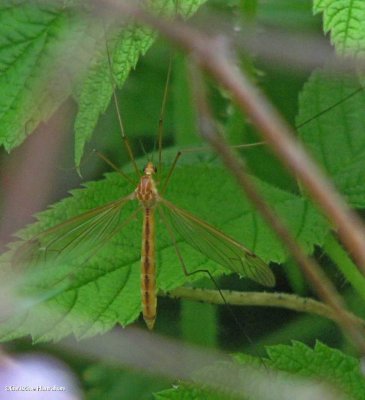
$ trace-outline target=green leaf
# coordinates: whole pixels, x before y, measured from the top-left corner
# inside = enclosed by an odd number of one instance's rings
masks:
[[[295,341],[292,346],[280,345],[272,346],[267,349],[269,359],[264,359],[265,365],[277,371],[287,372],[293,375],[269,374],[270,379],[278,378],[278,386],[271,390],[284,389],[285,378],[289,378],[286,383],[288,389],[297,390],[297,396],[304,395],[301,388],[296,386],[300,381],[296,380],[292,382],[290,378],[297,377],[312,379],[314,383],[327,383],[326,391],[328,396],[335,393],[340,397],[340,393],[346,395],[346,399],[351,400],[363,399],[365,390],[365,381],[360,369],[360,364],[358,360],[347,355],[338,350],[328,347],[318,341],[314,349]],[[193,384],[195,377],[207,377],[198,381],[215,382],[214,378],[219,371],[225,375],[227,381],[231,380],[230,388],[234,390],[241,384],[239,366],[262,367],[262,360],[239,352],[234,357],[236,364],[218,362],[194,373],[191,383],[181,382],[179,386],[155,394],[155,399],[163,400],[205,399],[209,400],[238,398],[210,391]],[[251,387],[243,380],[244,386],[247,386],[250,393],[259,393],[260,386],[270,385],[265,379],[265,375],[256,374],[252,376],[258,382],[252,382]],[[262,373],[268,373],[267,368],[262,368]],[[241,373],[243,378],[246,378],[244,369]],[[305,394],[308,394],[308,386],[305,386]],[[335,389],[331,394],[329,388]],[[240,397],[245,394],[241,392]]]
[[[317,342],[313,350],[300,342],[293,342],[292,346],[280,345],[269,347],[267,351],[272,362],[271,364],[274,368],[296,374],[305,377],[312,377],[318,380],[324,380],[341,389],[347,395],[350,400],[363,399],[365,391],[365,380],[363,374],[361,373],[359,360],[345,354],[338,350],[330,348],[324,344]]]
[[[79,105],[79,109],[75,123],[75,165],[79,167],[86,142],[90,139],[97,122],[101,114],[105,112],[109,104],[114,89],[107,54],[105,49],[91,67],[88,74],[83,83],[83,87],[78,101]],[[117,43],[113,52],[113,68],[116,81],[120,86],[123,84],[131,69],[135,67],[138,60],[139,56],[144,54],[153,42],[155,34],[152,31],[134,24],[124,30],[116,40]]]
[[[323,18],[324,32],[326,33],[331,32],[331,40],[340,54],[351,54],[357,56],[363,56],[365,51],[365,27],[363,23],[365,19],[365,4],[363,0],[315,0],[313,6],[314,13],[323,13]]]
[[[141,309],[140,290],[140,257],[141,221],[139,217],[116,235],[98,252],[79,265],[77,257],[60,266],[52,264],[30,270],[21,289],[22,296],[30,297],[31,305],[27,312],[12,319],[0,327],[1,339],[6,340],[29,334],[36,340],[57,340],[72,332],[79,338],[102,333],[110,329],[116,324],[128,325],[137,319]],[[266,261],[273,260],[282,263],[286,258],[286,252],[252,206],[220,165],[205,158],[191,155],[184,158],[175,172],[166,194],[166,198],[227,233],[251,249]],[[18,233],[22,239],[33,237],[36,233],[92,208],[122,197],[132,192],[134,188],[116,173],[110,173],[103,180],[86,184],[86,189],[72,191],[72,197],[63,200],[38,216],[39,222]],[[298,240],[309,253],[315,244],[321,244],[329,227],[306,200],[257,181],[260,190],[289,225]],[[196,274],[188,279],[184,275],[173,245],[161,221],[157,220],[157,239],[156,248],[158,271],[157,282],[160,289],[167,291],[182,285],[189,280],[199,279],[202,275]],[[216,274],[228,273],[229,271],[211,261],[187,244],[181,241],[179,248],[189,271],[205,268]],[[6,276],[10,255],[18,245],[13,244],[13,250],[3,256],[2,273]],[[127,218],[137,206],[132,201],[122,209],[122,218]],[[171,160],[176,150],[164,153]]]
[[[246,387],[251,386],[248,390],[252,391],[253,381],[257,378],[253,375],[248,378],[244,375],[242,382],[240,379],[242,372],[240,366],[244,364],[233,360],[231,361],[218,361],[200,369],[191,371],[191,380],[179,382],[174,388],[165,390],[154,394],[155,400],[183,400],[187,399],[224,400],[229,400],[248,399],[246,392]],[[255,362],[254,367],[259,366]],[[247,371],[245,369],[243,376]]]
[[[199,143],[199,137],[196,133],[197,129],[196,120],[197,122],[197,116],[193,105],[191,89],[191,82],[189,82],[188,67],[187,61],[183,55],[178,54],[174,57],[173,70],[173,93],[174,115],[174,124],[175,144],[181,146],[188,145],[192,146],[192,143]]]
[[[80,110],[76,121],[75,158],[79,165],[85,143],[90,137],[99,117],[106,109],[112,95],[112,86],[106,54],[105,37],[102,24],[89,16],[77,2],[29,2],[23,1],[3,1],[0,6],[0,143],[8,151],[19,145],[41,121],[46,121],[65,99],[72,93],[78,92]],[[135,66],[140,55],[144,54],[153,42],[155,35],[150,29],[131,23],[124,30],[114,33],[112,50],[114,75],[119,87],[123,84],[130,71]],[[154,0],[150,5],[153,10],[164,16],[173,15],[175,11],[175,0]],[[192,15],[205,0],[183,0],[178,11],[186,17]]]
[[[106,49],[100,52],[83,83],[83,87],[79,100],[79,110],[75,124],[75,164],[79,168],[85,145],[90,138],[98,120],[101,114],[105,112],[109,104],[114,89]],[[119,88],[123,85],[131,69],[135,67],[140,56],[144,55],[153,43],[155,39],[156,35],[154,31],[148,28],[135,23],[132,23],[125,28],[112,40],[113,44],[111,58],[113,73],[115,81]],[[153,11],[160,15],[169,16],[175,15],[175,0],[154,0],[150,5]],[[178,11],[185,17],[191,16],[206,0],[186,0],[181,3]]]
[[[75,15],[66,10],[58,2],[40,3],[37,7],[34,3],[21,1],[15,2],[4,1],[0,6],[0,143],[8,151],[19,145],[39,122],[48,118],[69,94],[72,86],[74,74],[78,69],[80,60],[75,51],[82,53],[78,48],[88,49],[87,40],[81,41],[85,28]],[[73,65],[69,66],[69,59],[73,59]]]
[[[312,74],[309,80],[305,85],[299,99],[299,114],[296,121],[298,125],[329,108],[335,105],[334,108],[312,120],[299,129],[300,136],[315,158],[326,170],[333,180],[338,189],[345,195],[349,203],[355,207],[365,207],[365,177],[363,172],[365,167],[365,144],[363,112],[365,105],[365,93],[360,84],[354,77],[346,76],[329,76],[325,70],[319,70]]]

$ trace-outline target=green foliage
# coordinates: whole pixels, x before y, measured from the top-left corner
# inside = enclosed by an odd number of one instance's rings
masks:
[[[268,2],[266,3],[258,1],[254,1],[257,5],[257,20],[265,25],[282,27],[286,29],[299,31],[303,30],[312,30],[318,24],[317,19],[313,18],[311,10],[311,1],[295,0],[277,0],[274,2]],[[243,7],[250,2],[246,1],[242,1]]]
[[[6,340],[30,333],[35,340],[56,340],[72,332],[79,338],[107,331],[117,323],[126,325],[134,321],[140,313],[140,255],[141,219],[130,223],[102,247],[95,255],[92,249],[90,257],[73,257],[65,266],[53,259],[49,266],[43,264],[30,270],[30,279],[23,289],[28,296],[46,298],[44,302],[33,306],[19,324],[19,316],[0,327],[1,337]],[[208,160],[204,163],[200,157],[191,155],[186,157],[176,170],[166,195],[173,203],[197,215],[243,243],[266,261],[284,262],[287,252],[259,216],[253,206],[243,197],[235,184],[219,164]],[[88,183],[85,189],[72,191],[73,196],[63,200],[38,216],[39,222],[22,231],[19,235],[24,239],[32,238],[35,234],[88,210],[122,197],[132,192],[134,188],[115,173],[110,173],[103,180]],[[320,218],[309,202],[294,195],[275,188],[266,183],[257,181],[261,191],[280,215],[285,219],[307,252],[312,252],[314,244],[322,244],[328,228],[324,220]],[[159,221],[156,249],[158,256],[158,287],[166,291],[182,285],[186,280],[172,242],[164,228],[163,221]],[[216,274],[228,271],[214,263],[182,241],[180,248],[189,271],[205,268]],[[122,219],[128,219],[136,205],[128,204],[121,211]],[[9,262],[12,252],[17,246],[13,244],[13,250],[3,256],[4,263]],[[164,154],[167,159],[172,158],[176,151],[172,150]],[[214,211],[217,204],[221,205],[219,214]],[[188,280],[201,278],[198,273]],[[50,315],[46,320],[40,316],[45,313]],[[184,190],[189,184],[189,191]]]
[[[365,16],[365,3],[361,0],[314,0],[313,9],[315,13],[323,12],[323,18],[324,32],[326,33],[331,32],[331,40],[340,54],[349,54],[363,57],[365,49],[365,28],[363,23]]]
[[[115,45],[112,49],[112,59],[108,60],[107,48],[103,49],[92,65],[83,83],[82,90],[79,99],[79,110],[75,124],[75,163],[79,167],[86,142],[91,138],[92,133],[101,114],[105,112],[109,104],[115,85],[110,71],[111,65],[114,73],[115,84],[122,86],[131,69],[135,67],[139,57],[145,53],[154,41],[155,35],[152,30],[136,24],[132,24],[121,32],[113,41]]]
[[[137,399],[142,400],[147,400],[151,399],[151,392],[155,392],[161,390],[168,385],[168,382],[145,375],[139,374],[135,372],[123,370],[100,364],[95,364],[85,370],[83,376],[86,386],[86,400],[99,400],[106,397],[109,400],[133,400]]]
[[[338,394],[343,393],[348,400],[362,400],[365,388],[365,381],[360,369],[359,361],[317,341],[314,349],[298,342],[293,342],[292,346],[284,345],[271,346],[267,350],[269,358],[264,359],[266,368],[262,368],[262,360],[242,354],[236,354],[234,358],[237,364],[232,364],[220,362],[192,374],[199,377],[200,382],[205,375],[208,388],[210,383],[214,385],[214,376],[222,373],[226,380],[226,386],[222,386],[222,393],[200,388],[198,384],[194,386],[194,376],[191,383],[182,383],[176,387],[155,394],[155,400],[175,400],[194,399],[219,400],[243,398],[248,399],[260,398],[260,393],[265,393],[261,389],[265,387],[265,377],[261,376],[262,383],[256,386],[247,380],[248,371],[243,369],[241,372],[242,386],[247,388],[247,393],[245,390],[238,396],[234,394],[234,390],[241,384],[234,380],[240,377],[240,366],[260,367],[255,373],[268,373],[267,366],[276,371],[285,372],[290,374],[273,374],[269,377],[274,380],[279,379],[285,382],[286,388],[279,386],[283,390],[288,391],[289,387],[298,398],[304,394],[297,380],[291,383],[290,378],[299,376],[311,380],[313,384],[328,383],[327,391],[330,387],[336,388]]]
[[[43,120],[48,119],[62,101],[70,94],[74,73],[79,67],[78,47],[88,50],[87,27],[83,24],[73,15],[71,10],[65,10],[60,2],[43,2],[37,6],[32,2],[21,2],[3,1],[0,6],[0,143],[8,151],[19,145],[34,128]],[[68,62],[69,58],[75,60],[71,66]]]
[[[360,79],[350,74],[336,75],[327,68],[323,68],[313,72],[304,87],[299,97],[299,113],[296,120],[299,130],[300,137],[314,157],[324,168],[338,189],[343,194],[350,205],[356,208],[363,208],[365,204],[364,188],[364,159],[365,151],[363,110],[365,103],[365,93]],[[364,16],[365,10],[363,1],[323,1],[314,1],[314,12],[323,12],[324,32],[331,32],[331,39],[338,53],[357,57],[364,55],[365,41],[365,31],[361,22]],[[338,264],[341,272],[362,297],[365,281],[352,261],[333,239],[327,239],[325,249],[334,262]]]
[[[140,310],[139,282],[140,220],[132,222],[97,252],[86,259],[78,257],[55,268],[30,268],[28,281],[21,292],[34,300],[24,319],[18,317],[2,325],[1,333],[3,341],[30,333],[35,340],[56,340],[72,332],[79,338],[108,330],[116,324],[128,325],[138,317]],[[166,197],[177,205],[200,217],[238,240],[266,261],[285,262],[287,258],[286,250],[217,162],[200,156],[186,156],[175,171]],[[330,112],[301,127],[300,135],[354,206],[364,205],[362,166],[364,144],[360,114],[365,97],[360,93],[336,108],[336,124]],[[89,138],[99,116],[107,108],[113,88],[105,45],[99,37],[105,38],[104,26],[100,25],[94,28],[92,60],[83,77],[83,85],[79,95],[80,110],[76,120],[76,159],[80,161],[85,143]],[[330,227],[306,198],[278,188],[263,180],[256,179],[258,187],[271,206],[283,219],[308,254],[312,253],[316,245],[322,245]],[[46,229],[91,209],[122,197],[132,192],[133,188],[123,182],[117,174],[109,174],[104,180],[87,184],[85,189],[72,192],[73,196],[62,201],[38,216],[39,222],[21,232],[20,237],[25,240]],[[122,85],[131,69],[152,44],[155,34],[147,28],[131,23],[122,30],[109,26],[112,38],[108,44],[112,57],[112,66],[116,83]],[[353,92],[356,83],[346,78],[329,78],[323,73],[317,72],[306,85],[300,99],[299,123],[333,105],[335,99],[340,100]],[[32,43],[40,34],[36,21],[48,16],[47,29],[63,32],[70,24],[71,13],[65,7],[45,6],[39,8],[19,2],[19,8],[4,7],[3,19],[13,21],[17,28],[30,21],[33,28],[29,34]],[[159,271],[158,287],[163,290],[170,290],[186,282],[172,244],[162,224],[160,220],[157,247]],[[215,274],[229,273],[224,267],[220,267],[182,241],[181,246],[185,261],[191,270],[206,268]],[[175,13],[174,3],[170,1],[152,3],[153,9],[160,14],[171,15]],[[186,16],[191,15],[203,1],[181,2],[179,12]],[[192,118],[187,105],[180,104],[175,118]],[[18,245],[13,245],[11,251],[2,257],[5,271]],[[128,204],[121,210],[121,218],[127,218],[132,212],[132,204]],[[172,149],[163,155],[167,165],[177,150]],[[78,30],[83,33],[90,27],[84,20]],[[235,125],[240,132],[243,120],[237,125],[228,121],[231,131]],[[52,315],[49,320],[40,316],[45,312]],[[184,80],[183,76],[178,76],[178,89]],[[33,92],[32,84],[23,86]],[[53,32],[52,40],[61,39]],[[38,323],[38,319],[45,321],[45,325]],[[198,274],[189,280],[199,279]]]
[[[327,171],[340,191],[345,194],[348,201],[352,206],[360,208],[365,206],[365,184],[363,171],[365,166],[365,153],[364,122],[362,115],[365,104],[365,93],[360,84],[354,77],[346,76],[331,76],[324,70],[319,70],[313,73],[305,85],[299,99],[299,114],[296,121],[298,125],[314,116],[318,117],[299,129],[300,136],[316,159]],[[326,112],[319,116],[317,115],[335,104],[339,102],[332,112]]]
[[[359,360],[349,356],[335,349],[330,348],[318,341],[313,349],[299,342],[295,342],[290,346],[281,345],[269,347],[267,351],[271,361],[270,365],[276,369],[289,372],[304,377],[311,377],[317,380],[330,382],[334,387],[341,389],[347,395],[349,399],[362,399],[365,391],[365,380],[360,368]]]
[[[156,36],[153,30],[135,23],[131,23],[121,31],[117,32],[116,36],[111,41],[112,46],[109,61],[107,48],[102,49],[94,61],[84,81],[81,93],[79,99],[79,110],[75,124],[75,165],[79,167],[86,142],[91,138],[92,133],[101,114],[105,112],[111,99],[115,84],[119,87],[122,87],[131,69],[135,67],[140,56],[145,54],[152,44]],[[159,0],[151,3],[151,8],[159,14],[166,16],[170,16],[178,13],[183,16],[187,17],[194,13],[200,5],[207,0],[184,1],[176,8],[176,0]],[[111,76],[111,68],[113,72],[113,79]],[[109,42],[106,46],[110,46]]]
[[[358,294],[364,302],[365,298],[365,281],[362,274],[343,248],[341,246],[334,237],[334,235],[328,235],[323,247],[324,250],[327,254],[337,265],[339,269],[345,278],[356,290]]]
[[[59,105],[72,93],[79,107],[75,125],[75,162],[78,166],[100,116],[107,111],[114,88],[130,84],[122,94],[121,113],[133,128],[138,126],[138,137],[151,137],[152,128],[144,122],[151,108],[145,98],[148,86],[153,93],[152,105],[158,110],[162,92],[167,64],[163,59],[156,74],[147,63],[147,72],[143,68],[127,80],[129,75],[156,39],[156,33],[132,20],[122,28],[116,21],[95,21],[82,1],[60,2],[4,1],[0,7],[0,142],[8,152],[19,145],[40,122],[48,119]],[[0,324],[0,340],[5,341],[30,335],[34,342],[57,341],[72,333],[79,339],[103,333],[118,325],[126,326],[136,321],[140,313],[140,270],[141,212],[129,220],[138,206],[133,200],[122,207],[118,216],[129,223],[100,248],[92,248],[102,235],[103,225],[92,232],[97,236],[69,256],[34,265],[14,265],[14,255],[29,238],[44,244],[42,232],[92,209],[132,193],[135,188],[115,173],[107,173],[103,179],[86,183],[84,188],[72,191],[70,196],[37,215],[37,222],[18,232],[18,239],[0,259],[2,283],[17,277],[19,311]],[[361,209],[365,206],[364,177],[365,141],[363,115],[365,96],[360,84],[354,77],[333,75],[325,69],[315,72],[304,86],[299,98],[299,137],[353,207]],[[164,197],[244,244],[266,262],[286,263],[286,270],[296,268],[286,250],[215,157],[205,154],[184,154],[179,162]],[[266,201],[285,222],[307,254],[313,254],[316,247],[327,253],[353,287],[353,303],[360,304],[365,282],[348,255],[330,234],[330,227],[296,181],[286,175],[266,149],[257,147],[241,153],[257,176],[253,179]],[[286,373],[327,382],[343,391],[350,399],[362,399],[365,388],[358,361],[320,343],[313,349],[295,341],[292,346],[271,346],[264,364]],[[168,148],[164,149],[162,175],[165,179],[176,152],[183,146],[195,146],[195,112],[189,98],[191,94],[185,61],[181,55],[173,60],[172,94],[169,98],[174,104],[167,113],[171,120],[165,126]],[[363,54],[365,36],[362,21],[365,8],[361,1],[323,1],[314,1],[314,11],[323,15],[325,32],[329,32],[339,53]],[[85,378],[90,388],[88,399],[98,399],[106,392],[110,398],[147,398],[148,394],[166,386],[128,372],[96,366],[87,371]],[[217,2],[216,9],[246,10],[251,18],[271,24],[285,19],[285,26],[309,28],[317,25],[317,20],[310,19],[307,2],[282,0],[270,3],[252,1],[248,3],[233,0],[224,4]],[[174,247],[162,220],[157,216],[157,287],[165,291],[191,284],[202,286],[200,273],[188,278],[184,275]],[[211,103],[220,127],[234,144],[256,137],[251,125],[223,93],[210,82]],[[183,312],[183,333],[199,343],[209,337],[211,343],[219,343],[225,332],[218,324],[222,316],[215,310],[203,319],[194,308]],[[179,247],[189,271],[207,269],[218,279],[233,272],[214,262],[187,243],[177,234]],[[195,385],[194,380],[154,394],[156,399],[201,399],[214,400],[233,397]],[[279,78],[264,70],[256,78],[262,86],[271,86],[269,94],[277,97],[288,113],[287,118],[293,121],[294,104],[285,71]],[[304,325],[299,318],[291,324],[284,318],[285,325],[271,335],[283,341],[301,334],[311,340],[318,333],[312,320]],[[149,5],[158,14],[169,18],[176,13],[174,0],[150,0]],[[186,18],[194,14],[206,0],[179,0],[177,12]],[[260,366],[257,358],[238,355],[238,365]],[[296,271],[288,271],[293,281],[292,288],[299,287],[307,291]],[[221,364],[205,370],[199,376],[217,374],[229,364]],[[232,274],[232,288],[246,288],[247,282]],[[176,333],[170,323],[161,324],[166,315],[157,321],[157,329]],[[52,231],[49,240],[65,234],[67,224]],[[131,165],[122,165],[123,170],[136,181]],[[133,141],[133,131],[126,129],[135,151],[139,140]],[[262,324],[273,325],[275,313]],[[122,146],[119,141],[109,146],[113,150]],[[284,275],[280,270],[279,284],[283,287]],[[325,338],[336,341],[331,330]],[[140,169],[145,163],[145,158],[137,160]],[[107,47],[110,52],[112,75],[107,55]],[[251,71],[258,71],[253,58]],[[159,54],[151,64],[160,64]],[[133,97],[133,85],[137,88],[138,96]],[[159,115],[153,116],[156,128]]]
[[[154,394],[154,399],[157,400],[203,400],[201,399],[208,400],[229,400],[233,398],[227,396],[209,391],[187,386],[184,386],[176,389],[171,389],[165,390],[159,393]]]
[[[59,105],[74,91],[77,83],[81,89],[77,97],[79,109],[75,124],[75,163],[79,167],[85,144],[90,138],[100,115],[104,113],[110,101],[114,85],[110,73],[105,42],[105,24],[92,18],[76,4],[68,4],[68,9],[63,2],[35,3],[5,1],[0,7],[0,84],[2,89],[0,95],[0,143],[9,151],[20,144],[41,121],[48,119]],[[132,22],[124,29],[113,27],[111,54],[114,79],[118,85],[122,86],[131,69],[135,67],[139,57],[145,53],[154,41],[155,33],[150,29]],[[185,18],[191,15],[207,0],[185,0],[175,9],[175,0],[156,0],[150,3],[151,9],[165,16],[181,13]]]

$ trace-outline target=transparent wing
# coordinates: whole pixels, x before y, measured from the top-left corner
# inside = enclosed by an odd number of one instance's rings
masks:
[[[121,211],[123,207],[133,197],[130,195],[121,199],[93,209],[80,215],[70,219],[38,234],[26,241],[15,251],[12,262],[16,266],[30,266],[34,264],[41,264],[52,262],[62,263],[82,255],[90,257],[90,254],[94,254],[104,243],[121,230],[124,225],[130,220],[121,217]]]
[[[186,211],[181,209],[161,197],[160,201],[163,205],[172,227],[179,233],[186,242],[200,252],[221,265],[243,276],[251,279],[265,286],[275,286],[275,277],[265,262],[248,249],[230,237],[219,231],[207,223],[190,214]]]

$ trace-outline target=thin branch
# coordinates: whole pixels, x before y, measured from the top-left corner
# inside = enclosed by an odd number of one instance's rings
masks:
[[[315,260],[311,258],[308,258],[289,230],[284,222],[275,213],[265,200],[264,200],[254,182],[248,174],[245,167],[239,158],[235,155],[233,151],[218,134],[207,102],[203,80],[200,70],[196,66],[191,68],[195,98],[198,111],[200,132],[201,136],[217,151],[226,167],[230,170],[248,197],[275,232],[294,257],[311,283],[321,299],[333,309],[337,316],[337,320],[346,335],[346,332],[362,354],[365,354],[365,347],[364,330],[353,319],[349,318],[344,306],[341,296],[337,293],[336,289],[332,283],[323,272]]]
[[[239,306],[250,306],[271,307],[284,308],[299,312],[304,312],[317,315],[334,321],[337,323],[339,322],[336,314],[332,308],[321,302],[307,297],[301,297],[297,295],[285,293],[253,292],[244,292],[225,290],[221,290],[223,296],[227,304]],[[168,292],[161,292],[159,295],[175,299],[180,299],[196,301],[212,304],[221,305],[225,305],[220,294],[217,290],[185,287],[181,287]],[[365,321],[348,311],[348,317],[352,319],[365,328]]]
[[[235,48],[244,55],[249,54],[254,54],[257,59],[264,63],[277,66],[286,70],[295,71],[311,72],[314,69],[326,66],[326,69],[337,75],[347,74],[356,75],[356,71],[363,70],[365,66],[364,59],[359,57],[357,58],[346,56],[336,54],[335,49],[326,38],[317,33],[313,34],[308,32],[301,31],[297,32],[279,29],[274,27],[266,26],[262,29],[258,27],[256,23],[251,24],[246,19],[242,19],[237,16],[232,21],[226,14],[223,19],[219,12],[215,14],[210,11],[208,14],[198,14],[195,19],[194,25],[199,26],[199,30],[204,32],[210,36],[217,36],[217,33],[226,37],[233,43]]]
[[[289,127],[266,99],[254,87],[239,69],[228,50],[227,41],[223,38],[206,35],[180,21],[168,21],[154,16],[128,2],[118,3],[112,0],[105,0],[97,3],[111,7],[109,11],[127,13],[142,22],[158,30],[170,40],[190,54],[197,64],[212,75],[222,86],[230,92],[243,112],[247,112],[252,122],[260,130],[266,141],[292,174],[298,178],[302,184],[338,230],[338,234],[365,274],[365,230],[360,219],[350,209],[332,184],[312,160],[294,136]],[[343,306],[342,301],[332,284],[322,272],[314,260],[308,259],[285,226],[269,208],[257,191],[253,182],[243,170],[243,165],[211,126],[209,116],[205,115],[201,119],[201,125],[204,137],[219,154],[226,166],[230,170],[246,193],[272,227],[287,246],[323,300],[334,309],[343,329],[357,346],[361,353],[365,354],[364,332],[347,314]]]
[[[117,3],[112,0],[105,0],[101,3],[121,12],[128,13],[144,23],[158,30],[170,40],[192,55],[197,63],[210,74],[226,89],[232,94],[241,110],[249,115],[251,121],[259,130],[278,157],[287,167],[289,172],[299,179],[308,192],[338,230],[338,234],[344,244],[357,261],[365,276],[365,229],[359,217],[352,211],[324,173],[314,162],[297,139],[288,125],[261,93],[252,85],[243,72],[238,69],[227,49],[227,42],[221,37],[215,37],[209,36],[195,29],[180,21],[168,21],[161,18],[157,18],[134,6],[129,3]]]

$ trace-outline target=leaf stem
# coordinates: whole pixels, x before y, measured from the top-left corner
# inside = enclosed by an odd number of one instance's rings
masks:
[[[292,294],[277,292],[272,293],[268,292],[244,292],[225,290],[220,290],[228,305],[247,306],[274,307],[279,307],[288,309],[299,312],[304,312],[314,314],[338,322],[337,314],[332,308],[321,302],[313,299]],[[221,294],[216,290],[196,288],[181,287],[168,292],[162,292],[158,294],[166,297],[184,299],[220,305],[224,305]],[[348,317],[365,327],[365,321],[351,313],[347,312]]]

